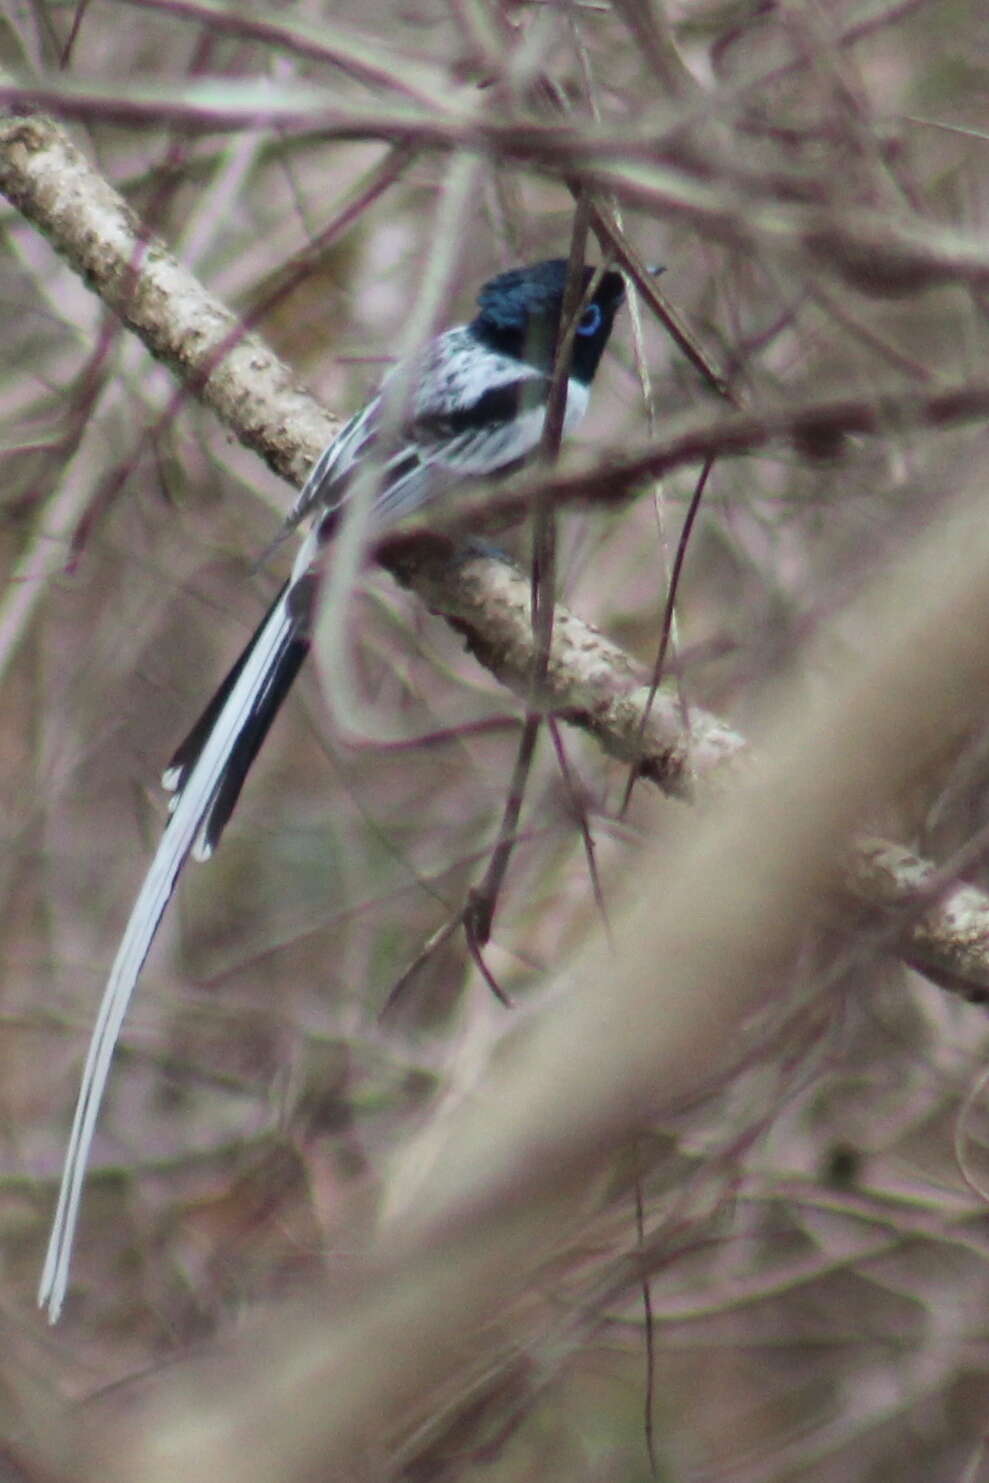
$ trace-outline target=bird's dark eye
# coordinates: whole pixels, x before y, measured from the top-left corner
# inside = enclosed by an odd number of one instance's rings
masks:
[[[592,302],[584,310],[577,325],[576,334],[583,336],[590,336],[595,334],[600,328],[602,321],[602,310],[597,303]]]

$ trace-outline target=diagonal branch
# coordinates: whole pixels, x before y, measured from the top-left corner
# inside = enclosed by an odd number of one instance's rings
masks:
[[[250,447],[283,477],[300,484],[312,460],[339,427],[257,335],[241,333],[238,323],[157,241],[148,237],[125,202],[50,120],[31,116],[0,124],[0,189],[143,342]],[[699,780],[727,776],[744,763],[745,742],[729,725],[693,707],[687,735],[675,697],[660,691],[644,723],[649,681],[625,652],[563,607],[557,607],[540,699],[544,707],[593,735],[604,751],[626,763],[637,761],[640,774],[674,796],[689,798]],[[873,840],[857,848],[845,883],[856,899],[882,912],[894,908],[910,916],[899,937],[903,957],[943,984],[977,1000],[989,993],[989,897],[965,885],[940,890],[933,905],[925,892],[937,869],[893,845]],[[490,558],[450,563],[429,543],[407,544],[386,556],[387,565],[466,638],[469,649],[498,680],[528,702],[535,659],[527,578]]]

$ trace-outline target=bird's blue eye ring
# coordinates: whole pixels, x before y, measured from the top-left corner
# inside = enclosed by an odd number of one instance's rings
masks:
[[[577,326],[576,333],[581,336],[590,336],[596,334],[600,328],[603,316],[601,308],[596,302],[592,302],[584,309]]]

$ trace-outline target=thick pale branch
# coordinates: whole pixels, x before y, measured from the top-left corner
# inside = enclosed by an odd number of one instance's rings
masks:
[[[630,765],[673,797],[691,798],[696,779],[720,776],[731,763],[742,767],[747,747],[742,737],[722,720],[699,708],[691,708],[689,730],[685,730],[680,706],[674,693],[660,689],[647,716],[648,679],[625,651],[560,604],[556,607],[547,669],[538,699],[545,709],[593,735],[607,754]],[[416,559],[395,565],[396,575],[409,582],[428,605],[464,634],[468,648],[484,667],[523,701],[529,701],[535,652],[531,620],[531,591],[528,577],[508,564],[485,558],[448,562]]]
[[[261,455],[274,471],[300,484],[315,456],[337,430],[340,422],[321,408],[262,339],[245,331],[230,311],[204,291],[202,285],[154,238],[146,233],[126,202],[91,165],[57,125],[43,117],[9,119],[0,126],[0,190],[46,237],[52,246],[161,361],[234,432],[240,441]]]
[[[674,693],[661,688],[646,715],[649,687],[646,676],[623,650],[563,606],[557,607],[543,698],[545,707],[593,735],[607,754],[637,767],[640,773],[674,797],[689,797],[694,787],[722,786],[753,764],[744,738],[725,722],[698,707],[690,707],[687,731]],[[847,858],[843,888],[860,906],[903,917],[897,945],[906,960],[943,986],[976,1003],[989,997],[989,896],[968,884],[942,884],[931,900],[931,887],[939,878],[938,868],[895,843],[874,838],[856,840]],[[489,671],[523,700],[529,696],[528,679],[534,659],[527,576],[502,563],[479,559],[448,565],[419,562],[396,574],[408,578],[428,605],[465,633],[468,647]]]
[[[19,117],[0,125],[0,189],[43,233],[65,259],[163,362],[272,468],[298,485],[317,453],[338,427],[259,337],[242,334],[235,319],[157,241],[146,237],[128,206],[49,119]],[[625,761],[637,760],[644,775],[674,795],[687,796],[693,779],[718,774],[745,750],[742,738],[715,718],[694,709],[686,736],[675,704],[661,693],[643,724],[648,685],[626,654],[562,608],[557,614],[544,698],[546,706],[591,733],[608,753]],[[388,561],[432,607],[466,635],[470,649],[500,681],[528,700],[534,654],[529,616],[529,584],[498,561],[439,562],[432,556],[410,559],[408,550]],[[989,899],[966,886],[938,894],[938,902],[905,928],[900,948],[910,961],[974,998],[989,990]],[[870,847],[857,858],[848,883],[857,897],[880,909],[925,903],[923,886],[932,868],[892,846]]]

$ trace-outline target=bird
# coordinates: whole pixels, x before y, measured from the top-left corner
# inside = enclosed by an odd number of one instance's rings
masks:
[[[116,1042],[130,999],[186,859],[208,860],[218,845],[254,759],[309,650],[321,561],[364,469],[369,472],[368,534],[381,535],[410,513],[466,481],[508,475],[539,453],[558,346],[565,341],[562,319],[569,274],[567,260],[554,258],[502,272],[480,287],[474,319],[440,333],[406,363],[391,369],[370,401],[348,421],[317,458],[283,525],[284,533],[311,519],[290,573],[254,633],[166,768],[161,783],[171,795],[170,815],[129,917],[107,980],[84,1065],[38,1297],[54,1324],[64,1305],[88,1157]],[[590,388],[625,294],[621,272],[584,266],[579,281],[582,292],[568,353],[564,435],[572,431],[587,410]]]

